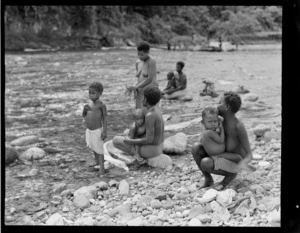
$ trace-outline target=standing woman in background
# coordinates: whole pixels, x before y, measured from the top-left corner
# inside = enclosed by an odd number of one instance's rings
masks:
[[[136,76],[138,79],[138,83],[133,86],[128,87],[127,89],[129,92],[136,91],[136,109],[139,108],[143,108],[142,102],[144,89],[148,86],[153,85],[158,86],[156,75],[156,63],[154,59],[153,59],[149,56],[150,46],[148,42],[144,41],[137,43],[137,52],[139,59],[136,63],[136,69],[137,73]]]

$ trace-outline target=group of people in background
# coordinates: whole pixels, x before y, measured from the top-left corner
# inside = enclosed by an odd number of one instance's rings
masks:
[[[137,84],[127,87],[127,92],[135,92],[136,108],[134,115],[134,121],[127,136],[119,136],[117,135],[113,137],[113,145],[117,148],[135,157],[137,161],[140,165],[145,163],[147,159],[159,156],[163,152],[164,132],[164,122],[159,105],[160,98],[171,99],[180,99],[186,94],[187,82],[186,76],[183,72],[184,62],[180,61],[176,63],[176,72],[170,72],[166,75],[168,80],[167,87],[163,90],[159,90],[156,74],[156,63],[154,59],[149,56],[150,46],[145,40],[137,44],[137,54],[139,59],[136,63],[136,70]],[[207,187],[214,184],[211,174],[217,174],[225,177],[215,188],[220,190],[226,187],[236,176],[243,169],[252,171],[256,169],[248,164],[252,160],[252,155],[246,130],[244,125],[235,115],[239,110],[241,106],[241,98],[237,93],[231,91],[225,92],[216,108],[205,108],[202,113],[202,123],[205,127],[205,131],[201,140],[193,145],[191,152],[195,161],[206,180],[201,187]],[[106,105],[99,99],[103,92],[103,84],[96,82],[89,85],[89,96],[90,100],[89,104],[85,105],[82,115],[86,126],[86,142],[88,147],[94,152],[95,160],[95,164],[94,169],[99,170],[100,176],[105,173],[104,165],[103,144],[107,134],[107,114]]]

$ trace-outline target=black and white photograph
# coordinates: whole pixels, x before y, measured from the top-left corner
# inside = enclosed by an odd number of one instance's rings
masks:
[[[279,5],[252,6],[224,5],[77,5],[8,5],[3,6],[4,35],[3,108],[5,160],[3,184],[4,194],[4,226],[92,226],[229,227],[281,227],[282,147],[282,71],[283,7]]]

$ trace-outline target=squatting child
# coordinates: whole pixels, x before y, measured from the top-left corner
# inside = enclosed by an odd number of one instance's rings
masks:
[[[131,125],[128,137],[131,139],[141,138],[145,137],[146,133],[145,120],[145,115],[143,110],[141,109],[136,109],[134,113],[134,118],[135,120],[133,124]],[[134,145],[134,156],[141,165],[147,161],[141,157],[140,154],[140,146],[138,145]]]
[[[95,164],[94,168],[99,169],[99,173],[101,176],[104,172],[104,161],[103,146],[103,142],[107,135],[107,112],[106,105],[99,99],[103,92],[103,85],[99,82],[95,82],[89,85],[89,98],[91,101],[86,105],[84,107],[82,115],[86,126],[86,142],[88,147],[93,150],[95,158]]]

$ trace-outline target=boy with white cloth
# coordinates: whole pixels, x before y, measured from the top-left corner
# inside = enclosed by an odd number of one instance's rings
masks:
[[[93,82],[89,87],[89,93],[90,103],[84,106],[82,115],[84,119],[86,127],[87,127],[86,132],[86,138],[87,146],[94,151],[95,161],[96,164],[94,168],[99,170],[100,175],[104,174],[104,161],[103,146],[103,142],[107,135],[107,112],[106,105],[101,101],[99,99],[103,92],[103,85],[99,82]]]

